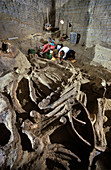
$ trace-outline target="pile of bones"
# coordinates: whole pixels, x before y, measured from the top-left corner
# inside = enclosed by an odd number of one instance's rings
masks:
[[[86,107],[87,105],[87,97],[85,93],[81,91],[81,85],[90,81],[83,75],[79,69],[74,67],[70,62],[64,61],[61,63],[58,61],[49,61],[49,60],[33,56],[30,60],[31,66],[27,73],[22,75],[17,73],[15,79],[8,84],[0,93],[0,127],[1,131],[0,144],[0,165],[1,169],[9,168],[10,169],[55,169],[53,168],[60,169],[91,169],[95,157],[106,149],[107,143],[103,126],[104,120],[108,121],[104,114],[105,112],[105,106],[108,105],[109,100],[103,97],[98,99],[98,112],[96,116],[92,118]],[[104,90],[105,92],[105,85]]]

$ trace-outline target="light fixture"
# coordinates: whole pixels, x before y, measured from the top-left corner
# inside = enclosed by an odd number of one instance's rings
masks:
[[[64,23],[64,20],[60,20],[60,22],[63,26]]]

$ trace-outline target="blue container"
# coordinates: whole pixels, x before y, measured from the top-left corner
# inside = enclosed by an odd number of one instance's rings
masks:
[[[78,34],[74,32],[70,32],[70,42],[75,43],[76,45],[77,41],[77,38]]]

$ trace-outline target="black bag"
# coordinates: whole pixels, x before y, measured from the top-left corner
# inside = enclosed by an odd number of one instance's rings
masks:
[[[7,51],[8,49],[8,44],[2,43],[2,51]]]

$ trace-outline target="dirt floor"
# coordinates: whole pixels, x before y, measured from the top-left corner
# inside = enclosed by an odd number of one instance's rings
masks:
[[[98,64],[97,66],[92,65],[90,64],[94,56],[94,47],[90,48],[86,48],[85,46],[81,46],[80,44],[75,44],[71,43],[68,39],[68,41],[64,41],[63,44],[65,46],[67,46],[72,49],[76,52],[75,55],[76,62],[71,64],[75,65],[73,66],[80,68],[80,70],[84,73],[88,74],[90,78],[95,80],[95,81],[99,78],[104,79],[108,82],[111,82],[111,71],[110,71],[107,69],[106,69],[102,66]]]
[[[71,64],[75,65],[73,66],[80,68],[81,71],[89,76],[88,78],[90,78],[96,81],[97,80],[98,82],[98,78],[106,80],[107,82],[111,82],[111,71],[98,64],[97,66],[92,65],[90,64],[94,57],[95,50],[94,52],[94,47],[90,48],[87,48],[83,45],[71,43],[70,40],[66,40],[62,42],[58,40],[60,39],[59,38],[55,38],[56,43],[59,44],[63,43],[63,46],[67,46],[71,49],[75,51],[75,56],[76,62]],[[46,37],[50,36],[50,34],[46,36],[46,34],[45,33],[41,34],[42,33],[38,33],[34,35],[36,36],[31,35],[23,37],[23,39],[14,40],[8,41],[13,44],[18,48],[25,54],[27,54],[29,48],[35,49],[36,52],[39,48],[39,47],[43,45],[43,40],[45,41],[49,39]]]

